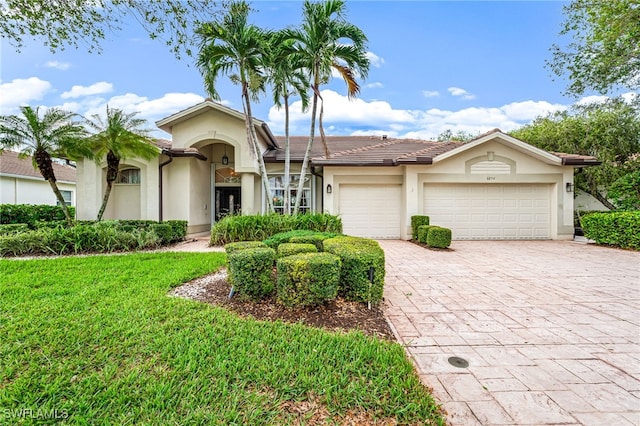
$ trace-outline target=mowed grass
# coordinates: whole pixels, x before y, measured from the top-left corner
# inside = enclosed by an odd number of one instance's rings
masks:
[[[180,284],[218,269],[225,262],[223,253],[159,253],[30,260],[0,260],[0,423],[35,423],[63,421],[72,424],[304,424],[315,416],[331,424],[365,413],[368,419],[405,424],[445,424],[435,403],[419,381],[401,346],[354,333],[331,333],[307,327],[243,319],[220,308],[167,296],[167,292]],[[58,419],[46,418],[57,413]]]

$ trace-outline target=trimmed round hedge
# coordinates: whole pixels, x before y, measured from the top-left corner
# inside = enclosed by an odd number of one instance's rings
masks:
[[[415,215],[411,217],[412,240],[419,240],[419,227],[430,224],[430,220],[429,216]]]
[[[382,302],[385,271],[385,259],[384,252],[375,240],[348,236],[343,236],[324,240],[324,251],[339,256],[342,263],[340,280],[341,284],[340,293],[348,300],[377,303]],[[373,283],[369,278],[370,270],[373,270]]]
[[[273,273],[273,268],[276,258],[276,251],[267,247],[257,247],[255,248],[247,248],[234,251],[228,254],[228,278],[238,294],[249,298],[255,300],[263,299],[271,295],[275,288]]]
[[[318,252],[317,248],[314,244],[292,243],[283,243],[278,246],[277,252],[279,258],[293,255],[301,253],[313,253]]]
[[[224,246],[226,254],[229,254],[241,250],[256,248],[261,248],[268,247],[261,241],[244,241],[240,242],[229,243]]]
[[[302,253],[280,258],[277,262],[277,299],[286,306],[313,306],[333,299],[337,296],[340,279],[341,262],[339,257],[328,253]]]
[[[427,240],[427,245],[431,247],[438,248],[445,248],[449,247],[451,243],[452,233],[450,229],[441,227],[434,226],[430,226],[428,231]]]

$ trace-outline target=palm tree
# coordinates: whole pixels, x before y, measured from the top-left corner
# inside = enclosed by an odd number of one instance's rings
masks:
[[[62,195],[57,187],[52,158],[62,158],[74,160],[84,157],[92,158],[93,154],[84,141],[87,135],[85,127],[78,122],[74,122],[75,114],[56,108],[47,109],[41,118],[38,107],[34,110],[31,106],[20,107],[22,115],[0,116],[0,148],[19,148],[19,158],[32,157],[34,166],[49,183],[64,213],[67,222],[70,227],[73,223],[73,219]]]
[[[137,113],[126,113],[119,109],[112,109],[107,106],[106,111],[106,121],[96,114],[92,116],[93,120],[88,121],[89,126],[97,132],[89,138],[89,143],[95,154],[96,161],[101,161],[106,155],[107,165],[106,181],[107,185],[97,217],[97,221],[101,221],[112,190],[113,183],[118,177],[120,161],[129,158],[143,158],[149,160],[159,155],[159,148],[153,144],[152,140],[148,135],[148,131],[142,127],[146,125],[146,120],[135,117]]]
[[[284,190],[284,214],[291,213],[289,196],[290,176],[290,164],[289,103],[291,96],[300,95],[303,111],[307,110],[309,101],[308,90],[309,85],[298,56],[296,56],[293,47],[295,40],[291,31],[287,30],[273,32],[269,44],[270,50],[267,56],[268,63],[267,67],[268,79],[271,84],[274,104],[279,108],[284,106],[285,116],[285,166],[283,182]]]
[[[265,78],[263,74],[266,44],[268,40],[268,33],[254,25],[248,23],[248,16],[251,9],[247,3],[243,1],[230,2],[228,13],[218,20],[202,24],[196,31],[201,43],[197,64],[204,79],[205,87],[210,96],[219,101],[220,97],[215,87],[216,80],[220,74],[228,74],[231,81],[241,86],[241,92],[249,149],[258,161],[263,184],[266,194],[267,208],[269,212],[273,212],[273,206],[266,167],[258,144],[251,108],[251,100],[257,100],[258,94],[264,91]]]
[[[305,0],[303,6],[303,19],[302,28],[295,33],[297,54],[301,59],[307,71],[313,94],[310,135],[303,162],[296,198],[294,213],[299,211],[305,177],[307,172],[314,139],[318,99],[322,101],[319,87],[330,80],[332,70],[337,71],[342,77],[347,85],[348,98],[356,96],[360,89],[356,79],[357,75],[365,79],[369,69],[369,60],[366,55],[366,35],[356,26],[345,21],[346,7],[344,0],[329,0],[319,3]],[[319,126],[326,157],[330,154],[326,142],[322,125],[323,109],[321,104]]]

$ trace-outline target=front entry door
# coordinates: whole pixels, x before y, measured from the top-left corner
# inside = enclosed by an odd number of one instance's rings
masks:
[[[232,214],[241,214],[241,187],[217,187],[215,191],[215,214],[216,212],[215,220],[217,221],[226,216]]]

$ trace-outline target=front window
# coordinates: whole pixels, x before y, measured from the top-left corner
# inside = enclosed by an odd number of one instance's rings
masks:
[[[60,190],[63,200],[64,198],[65,205],[70,206],[72,205],[72,191],[68,190]],[[60,203],[58,200],[55,204],[60,205]]]
[[[272,200],[275,212],[280,213],[284,213],[284,198],[285,194],[284,175],[272,175],[269,179],[270,186],[272,194]],[[310,184],[311,180],[308,174],[305,178],[301,200],[300,208],[300,212],[303,213],[309,212],[311,207],[311,189]],[[293,212],[300,176],[296,174],[290,175],[289,194],[290,211]]]
[[[121,184],[140,184],[140,169],[134,168],[124,169],[119,171],[116,183]]]

